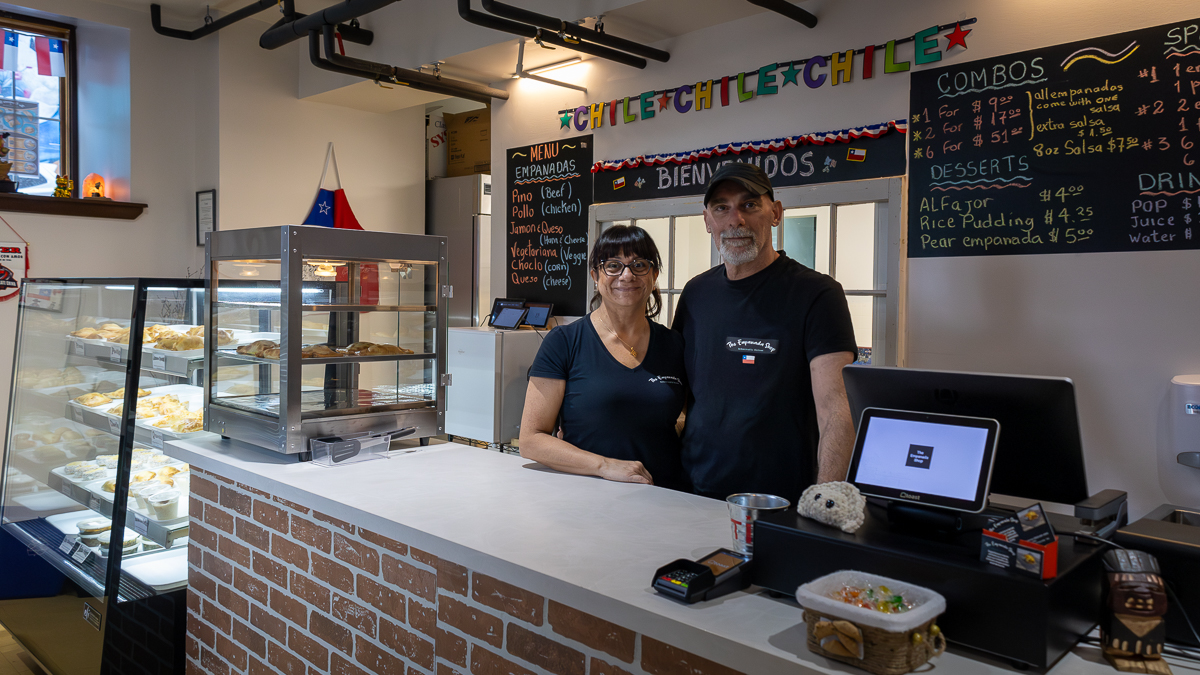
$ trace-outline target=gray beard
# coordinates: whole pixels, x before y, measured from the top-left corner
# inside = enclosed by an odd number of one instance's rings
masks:
[[[736,265],[748,264],[756,259],[764,244],[753,231],[747,228],[742,228],[722,235],[719,250],[725,263]],[[743,247],[737,247],[726,243],[725,236],[732,237],[752,237],[752,245]]]

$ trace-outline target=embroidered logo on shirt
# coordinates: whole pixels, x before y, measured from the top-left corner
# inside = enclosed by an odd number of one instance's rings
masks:
[[[662,382],[671,385],[682,385],[681,381],[678,377],[672,376],[665,375],[661,376],[651,376],[648,381],[651,383],[657,383]]]
[[[747,354],[742,355],[742,363],[747,364],[755,364],[755,356]]]
[[[779,340],[775,339],[761,338],[748,338],[726,337],[726,346],[729,351],[747,353],[774,354],[778,348]]]

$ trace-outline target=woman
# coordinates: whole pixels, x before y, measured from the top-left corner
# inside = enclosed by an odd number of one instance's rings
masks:
[[[545,339],[532,366],[521,425],[520,454],[558,471],[596,476],[615,481],[651,484],[681,490],[690,489],[681,465],[681,444],[675,425],[687,398],[682,338],[677,333],[651,320],[659,314],[662,300],[656,283],[661,267],[660,253],[648,233],[637,226],[615,226],[606,230],[595,243],[588,264],[598,292],[592,299],[593,311],[578,321],[552,330]],[[555,432],[561,426],[561,438]]]

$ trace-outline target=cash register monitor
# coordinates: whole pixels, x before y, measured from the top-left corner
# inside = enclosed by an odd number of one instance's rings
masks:
[[[524,319],[524,324],[537,328],[545,328],[552,314],[553,306],[551,303],[545,303],[529,302],[525,304],[528,311]]]
[[[862,412],[847,481],[857,486],[863,494],[922,506],[978,513],[986,507],[999,423],[992,419],[868,408]]]
[[[524,308],[505,307],[501,309],[497,315],[493,317],[491,325],[493,328],[512,330],[518,327],[524,318],[528,310]]]
[[[853,419],[858,419],[865,408],[874,407],[997,419],[1002,429],[997,446],[990,489],[992,493],[1072,505],[1089,497],[1073,384],[1068,378],[940,371],[874,366],[847,366],[843,372]]]

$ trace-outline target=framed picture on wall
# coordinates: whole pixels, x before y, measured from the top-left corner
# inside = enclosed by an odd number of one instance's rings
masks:
[[[217,230],[216,209],[216,189],[196,192],[196,224],[197,246],[205,246],[205,233]]]

